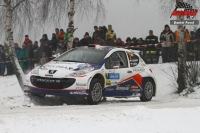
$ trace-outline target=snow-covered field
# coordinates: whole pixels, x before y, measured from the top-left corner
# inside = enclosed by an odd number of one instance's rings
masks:
[[[196,92],[187,96],[188,97],[180,96],[175,93],[177,87],[172,69],[175,69],[175,65],[163,64],[157,65],[149,65],[156,77],[158,84],[157,96],[153,98],[151,102],[140,102],[139,98],[123,99],[110,98],[98,105],[92,106],[85,104],[85,102],[80,102],[73,105],[67,103],[67,101],[62,98],[52,97],[48,97],[39,105],[30,102],[23,94],[17,82],[16,76],[6,77],[0,77],[0,133],[52,133],[81,132],[94,133],[111,132],[120,133],[124,132],[127,133],[131,132],[160,133],[200,133],[200,91],[199,86],[195,88]]]

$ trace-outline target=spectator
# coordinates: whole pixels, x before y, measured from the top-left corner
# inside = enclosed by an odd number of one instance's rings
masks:
[[[60,41],[56,38],[56,34],[54,32],[52,35],[52,40],[50,42],[50,46],[53,53],[55,53],[57,48],[57,46],[59,42]]]
[[[159,52],[156,48],[155,46],[147,46],[145,50],[146,58],[146,62],[153,63],[151,64],[155,63],[158,63],[159,57]],[[158,37],[153,35],[153,30],[150,30],[149,32],[149,36],[146,37],[145,42],[147,44],[157,44],[158,42]]]
[[[88,46],[91,42],[91,37],[90,37],[88,32],[86,32],[83,39],[82,38],[80,42],[81,46]]]
[[[99,35],[99,31],[97,26],[94,26],[94,31],[92,36],[92,40],[95,41],[96,41],[95,38],[95,36]]]
[[[137,46],[138,45],[137,40],[137,39],[138,38],[134,37],[133,36],[132,41],[133,46]]]
[[[7,71],[7,75],[12,75],[13,73],[12,63],[11,62],[9,52],[9,47],[5,42],[4,49],[5,59],[6,63],[5,64]]]
[[[122,38],[118,38],[116,41],[115,45],[113,46],[119,47],[123,47],[124,46],[124,42],[120,39]]]
[[[33,51],[34,49],[33,54],[34,64],[34,68],[35,67],[39,65],[39,50],[38,41],[35,41],[33,47]]]
[[[42,38],[42,41],[45,43],[49,43],[49,40],[47,34],[44,34]]]
[[[196,38],[195,37],[195,33],[196,32],[192,31],[190,33],[190,40],[195,40]]]
[[[95,44],[98,44],[102,46],[106,46],[106,44],[104,40],[102,39],[101,39],[100,35],[97,35],[97,41],[96,39]]]
[[[60,41],[61,39],[64,40],[65,33],[63,29],[60,29],[59,38]]]
[[[111,39],[114,41],[116,40],[116,34],[112,28],[112,25],[108,25],[108,30],[106,34],[106,40]]]
[[[65,41],[69,39],[69,33],[68,35],[69,31],[69,29],[68,27],[64,36],[64,39]]]
[[[110,34],[108,34],[106,38],[107,38],[106,43],[107,46],[115,46],[115,42],[114,41],[110,36]]]
[[[126,43],[124,45],[127,47],[132,46],[131,39],[129,36],[126,40]]]
[[[165,25],[163,32],[161,32],[160,38],[160,42],[161,42],[165,43],[162,46],[162,55],[163,63],[170,62],[174,62],[175,60],[175,52],[174,47],[172,47],[173,45],[172,44],[175,40],[175,36],[173,32],[170,29],[169,25]]]
[[[54,35],[55,33],[56,35],[57,40],[59,40],[59,33],[60,35],[59,30],[60,29],[56,28],[55,31]]]
[[[39,59],[42,58],[42,53],[44,52],[45,48],[45,46],[43,40],[41,38],[40,42],[39,53]]]
[[[25,43],[27,47],[28,45],[28,43],[32,40],[30,40],[28,35],[25,35],[24,45]]]
[[[75,38],[73,42],[73,48],[80,47],[80,45],[79,38]]]
[[[103,26],[102,28],[105,35],[106,35],[106,34],[108,30],[106,27],[107,26]]]
[[[25,62],[26,58],[27,47],[26,49],[26,44],[24,44],[23,43],[22,48],[19,55],[19,61],[20,59],[19,63],[20,61],[20,65],[23,71],[25,72],[25,66],[26,68],[25,64],[26,66]]]
[[[18,43],[14,43],[15,51],[17,59],[19,60],[19,54],[21,50],[21,49],[18,45]]]
[[[26,50],[26,54],[27,64],[27,68],[28,72],[32,70],[33,68],[34,63],[33,60],[34,55],[33,51],[34,51],[32,42],[29,42],[28,46]]]
[[[4,65],[5,57],[3,47],[0,43],[0,76],[4,76],[5,68],[5,63]]]
[[[49,45],[50,44],[46,42],[45,45],[44,51],[46,56],[46,60],[49,61],[50,61],[52,57],[52,53],[51,49]]]
[[[67,51],[68,47],[68,41],[67,39],[64,43],[64,49],[63,47],[64,51],[63,53]]]
[[[137,40],[137,44],[140,45],[144,45],[145,41],[144,42],[143,38],[140,38]]]
[[[174,42],[175,40],[174,34],[170,29],[169,25],[166,24],[165,26],[165,30],[164,28],[163,32],[161,32],[160,38],[160,42]]]
[[[58,45],[58,53],[62,54],[62,52],[63,54],[65,50],[64,49],[65,44],[64,39],[60,39],[60,43]]]
[[[40,65],[43,65],[47,63],[46,54],[44,51],[42,54],[42,58],[40,60]]]
[[[104,28],[100,26],[99,29],[99,34],[102,40],[103,39],[105,42],[106,34],[103,29]]]
[[[158,37],[153,35],[153,30],[150,30],[149,32],[149,36],[146,37],[145,43],[148,44],[157,44],[158,42]]]
[[[195,33],[195,38],[199,40],[200,38],[200,29],[199,27]]]

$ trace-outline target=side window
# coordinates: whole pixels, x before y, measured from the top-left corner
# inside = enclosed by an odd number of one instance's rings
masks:
[[[108,59],[105,64],[106,69],[113,69],[113,66],[119,66],[119,68],[127,68],[128,67],[128,63],[126,53],[122,51],[118,52],[116,52],[111,55]]]
[[[130,53],[128,52],[127,54],[129,58],[130,63],[130,67],[133,67],[138,65],[139,63],[139,57],[136,55],[132,53]]]

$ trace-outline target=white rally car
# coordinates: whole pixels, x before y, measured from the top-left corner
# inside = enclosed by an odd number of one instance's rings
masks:
[[[94,45],[90,45],[87,47],[76,48],[66,52],[57,58],[50,62],[42,66],[37,67],[29,73],[26,79],[25,87],[24,91],[31,94],[39,96],[52,95],[81,95],[87,97],[89,104],[97,104],[101,101],[102,97],[140,97],[141,101],[150,101],[152,97],[156,95],[156,81],[154,76],[151,70],[147,67],[145,63],[139,55],[137,51],[120,48],[116,48],[107,46]]]

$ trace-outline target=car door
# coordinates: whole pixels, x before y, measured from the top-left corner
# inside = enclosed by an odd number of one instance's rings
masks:
[[[128,61],[128,59],[127,55],[125,51],[118,51],[113,53],[112,53],[108,59],[107,60],[105,64],[105,68],[106,86],[106,96],[125,96],[124,92],[129,92],[130,88],[130,84],[125,84],[123,83],[128,77],[130,69]]]
[[[130,69],[129,68],[130,73],[128,73],[128,74],[130,78],[131,84],[130,91],[132,92],[136,92],[140,91],[142,82],[142,76],[139,74],[144,71],[145,71],[144,67],[140,65],[140,57],[133,53],[127,52],[126,52],[129,59]]]

